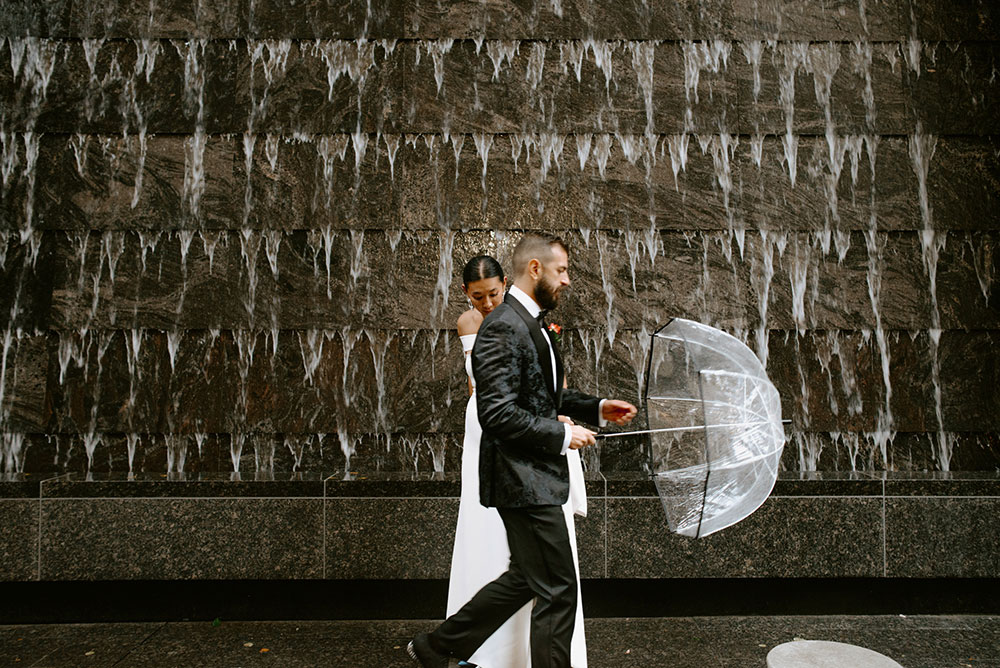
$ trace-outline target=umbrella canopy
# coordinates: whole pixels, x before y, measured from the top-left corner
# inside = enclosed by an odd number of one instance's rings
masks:
[[[646,405],[650,430],[650,456],[654,479],[671,530],[683,536],[703,537],[727,527],[747,517],[762,505],[774,486],[785,438],[778,393],[755,354],[742,342],[723,331],[689,320],[675,318],[652,335],[647,372]]]

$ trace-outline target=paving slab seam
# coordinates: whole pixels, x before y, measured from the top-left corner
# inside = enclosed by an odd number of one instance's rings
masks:
[[[133,652],[149,642],[152,638],[168,626],[169,622],[162,622],[136,645],[132,648],[125,652],[123,656],[112,664],[112,668],[121,665]]]

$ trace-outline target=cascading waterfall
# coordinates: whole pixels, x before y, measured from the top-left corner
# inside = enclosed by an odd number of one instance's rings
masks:
[[[855,9],[864,33],[841,41],[755,32],[733,37],[606,39],[567,35],[510,39],[476,30],[473,37],[369,38],[370,15],[357,38],[159,38],[155,30],[125,41],[107,31],[113,18],[93,13],[82,40],[6,36],[0,44],[11,65],[12,100],[0,116],[0,169],[5,207],[0,270],[11,294],[0,362],[0,469],[23,471],[41,432],[66,432],[65,443],[82,445],[81,468],[109,468],[133,473],[150,464],[140,453],[161,446],[165,472],[183,474],[207,442],[228,443],[233,474],[252,464],[260,472],[360,465],[445,470],[453,466],[462,371],[447,333],[462,306],[455,276],[465,258],[487,247],[503,259],[521,229],[555,230],[573,245],[575,312],[566,312],[574,375],[586,388],[642,391],[649,332],[670,315],[695,317],[748,340],[782,380],[791,410],[801,469],[822,467],[835,450],[847,453],[835,466],[892,468],[896,430],[919,431],[897,405],[910,388],[893,388],[900,332],[919,331],[930,362],[933,467],[949,471],[957,435],[947,431],[950,329],[976,329],[956,315],[941,269],[958,254],[988,307],[995,273],[992,236],[936,224],[932,159],[948,146],[947,133],[912,119],[901,131],[882,76],[916,79],[939,61],[936,47],[916,33],[882,42],[869,33],[872,11],[862,1]],[[59,416],[41,427],[23,419],[29,344],[50,337]],[[900,258],[915,231],[930,311],[899,316]],[[191,415],[195,371],[206,384],[212,374],[232,373],[232,405],[223,420]],[[76,121],[56,130],[48,118],[70,62],[81,68]],[[214,76],[232,60],[242,61],[238,123],[222,120]],[[36,317],[36,266],[68,265],[69,278],[52,288],[52,317]],[[156,89],[173,76],[183,87],[170,93],[184,129],[164,126]],[[905,186],[885,185],[902,149],[913,167]],[[148,413],[147,388],[161,385],[165,431]],[[47,177],[62,168],[73,178],[64,199]],[[905,204],[920,212],[916,231],[893,217]],[[531,14],[561,17],[561,3],[542,0]],[[843,304],[836,301],[846,282],[860,287]],[[323,451],[324,439],[335,432],[338,445]],[[862,367],[870,348],[873,379]],[[413,417],[422,401],[433,415]]]

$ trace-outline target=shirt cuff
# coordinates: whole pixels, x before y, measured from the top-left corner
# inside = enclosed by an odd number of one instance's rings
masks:
[[[602,399],[599,404],[598,419],[598,426],[602,428],[607,426],[608,422],[603,416],[603,406],[608,399]]]
[[[565,432],[561,453],[564,456],[567,452],[572,439],[571,425],[563,423]]]

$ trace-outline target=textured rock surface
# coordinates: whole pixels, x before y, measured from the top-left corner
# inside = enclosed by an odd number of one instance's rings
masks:
[[[567,329],[564,345],[572,382],[585,390],[639,400],[647,334],[672,315],[708,322],[742,337],[765,359],[791,422],[783,465],[790,469],[995,469],[998,461],[995,339],[1000,319],[995,290],[1000,200],[996,9],[989,2],[948,3],[925,0],[630,3],[556,2],[237,2],[80,3],[15,1],[0,17],[0,281],[2,469],[32,471],[458,470],[465,385],[454,321],[465,306],[457,278],[467,257],[486,251],[505,261],[522,230],[560,234],[573,246],[573,290],[555,316]],[[641,445],[588,453],[592,469],[641,469]]]

